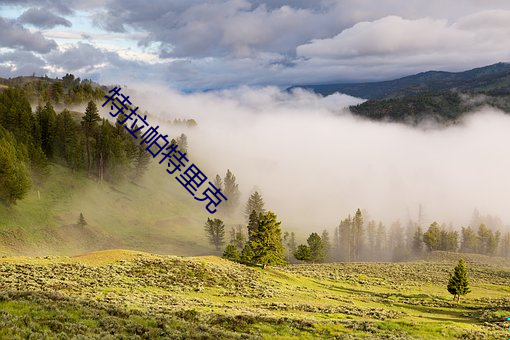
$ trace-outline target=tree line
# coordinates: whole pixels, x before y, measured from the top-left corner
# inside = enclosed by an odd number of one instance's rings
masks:
[[[204,230],[218,252],[226,244],[223,257],[246,264],[272,264],[301,261],[316,263],[344,261],[399,261],[417,258],[429,251],[441,250],[445,251],[482,254],[492,256],[510,257],[510,231],[503,235],[498,229],[488,227],[482,222],[477,228],[463,227],[460,232],[447,225],[434,222],[425,230],[418,222],[409,221],[406,227],[396,220],[388,229],[383,223],[372,220],[366,222],[361,209],[357,209],[354,214],[342,219],[332,234],[325,229],[321,232],[312,232],[303,244],[297,244],[295,232],[283,231],[274,214],[266,216],[263,199],[258,192],[254,192],[248,199],[244,210],[247,223],[233,226],[227,234],[224,223],[219,219],[208,219]],[[476,211],[473,222],[486,220],[490,222],[499,221],[490,217],[482,217]],[[260,260],[265,257],[261,254],[268,249],[272,254],[274,261]]]
[[[398,220],[387,229],[383,223],[372,220],[365,222],[361,210],[357,209],[353,217],[349,216],[341,221],[335,229],[332,238],[327,230],[323,230],[321,235],[315,232],[310,234],[307,240],[307,244],[298,245],[293,251],[296,259],[309,262],[362,261],[400,261],[418,257],[427,251],[434,251],[438,250],[454,252],[485,254],[483,255],[510,257],[510,232],[503,234],[496,228],[491,229],[481,222],[477,229],[470,227],[462,227],[460,233],[450,226],[433,222],[425,231],[418,222],[410,221],[404,228]]]

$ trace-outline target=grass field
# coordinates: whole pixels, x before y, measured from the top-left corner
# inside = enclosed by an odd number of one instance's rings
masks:
[[[0,255],[73,255],[96,250],[118,248],[151,251],[166,254],[196,255],[215,253],[207,242],[203,230],[203,226],[207,218],[211,216],[206,210],[204,205],[194,199],[174,178],[166,173],[163,168],[154,163],[139,185],[126,181],[115,184],[88,179],[85,174],[76,173],[69,169],[52,163],[49,174],[42,184],[35,184],[27,196],[12,207],[0,206]],[[84,215],[88,225],[80,228],[77,223],[80,212]]]
[[[448,275],[456,264],[459,254],[435,253],[425,261],[402,263],[350,263],[295,265],[262,269],[248,267],[215,257],[176,257],[121,250],[109,250],[72,257],[4,257],[0,259],[0,337],[39,339],[72,337],[86,339],[128,338],[132,339],[165,338],[222,338],[265,339],[350,338],[429,339],[450,338],[479,339],[506,339],[510,337],[507,318],[510,314],[510,265],[507,260],[464,254],[470,272],[472,292],[457,304],[452,302],[452,297],[446,290]]]

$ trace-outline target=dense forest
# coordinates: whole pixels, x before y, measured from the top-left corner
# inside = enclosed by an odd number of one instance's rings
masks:
[[[63,79],[52,80],[45,78],[23,77],[2,81],[10,85],[0,91],[0,163],[2,173],[0,179],[0,200],[7,205],[13,204],[24,196],[33,181],[42,181],[49,170],[50,161],[78,171],[84,172],[90,177],[113,182],[125,179],[136,181],[141,178],[148,166],[151,158],[145,146],[139,144],[122,125],[112,123],[99,116],[96,102],[104,101],[105,89],[87,80],[75,79],[73,75],[67,74]],[[71,111],[66,108],[57,113],[55,107],[61,104],[65,106],[88,101],[85,113]],[[181,149],[187,147],[187,137],[183,134],[179,137],[172,140],[172,144],[178,144]],[[189,126],[197,125],[195,121],[183,121]],[[31,103],[38,103],[34,113]],[[175,122],[181,124],[181,120]]]

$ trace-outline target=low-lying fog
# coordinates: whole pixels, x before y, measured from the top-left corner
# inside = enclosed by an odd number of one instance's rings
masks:
[[[162,119],[193,118],[198,122],[198,127],[184,131],[189,139],[190,157],[212,180],[217,172],[223,176],[227,168],[233,171],[240,185],[243,206],[249,193],[256,188],[262,193],[268,209],[275,211],[286,227],[317,230],[338,225],[339,221],[359,208],[365,209],[372,218],[389,223],[399,217],[403,222],[410,218],[417,219],[419,204],[423,206],[423,223],[452,221],[456,227],[469,223],[475,207],[483,214],[499,215],[506,224],[510,219],[510,117],[490,108],[468,115],[462,124],[446,128],[419,128],[390,123],[371,122],[354,117],[346,110],[347,106],[363,102],[358,98],[337,94],[325,98],[303,91],[287,93],[271,87],[261,89],[243,88],[218,92],[186,94],[149,86],[137,89],[126,88],[121,92],[132,97],[134,105],[157,115]],[[159,128],[172,135],[177,133],[171,126]]]

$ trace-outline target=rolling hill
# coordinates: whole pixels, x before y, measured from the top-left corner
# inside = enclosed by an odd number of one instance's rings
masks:
[[[506,94],[510,93],[510,63],[504,63],[500,63],[461,72],[429,71],[392,80],[378,82],[310,85],[299,85],[291,87],[288,90],[295,88],[303,88],[308,89],[325,96],[333,93],[338,92],[365,99],[383,99],[394,98],[413,95],[424,93],[434,93],[455,90],[460,92],[479,93],[487,93]]]

